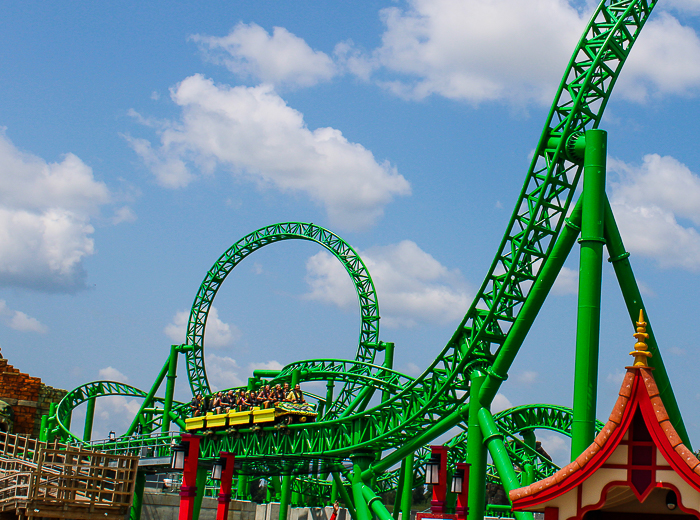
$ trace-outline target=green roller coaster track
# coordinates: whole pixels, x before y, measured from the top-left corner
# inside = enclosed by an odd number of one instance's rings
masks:
[[[413,474],[413,483],[419,484],[427,455],[426,445],[458,426],[462,431],[447,443],[451,448],[451,463],[458,460],[474,461],[472,481],[483,488],[485,481],[501,482],[509,490],[528,479],[549,476],[558,468],[534,448],[530,431],[543,428],[571,436],[572,410],[541,404],[514,408],[492,416],[489,408],[581,230],[585,200],[573,202],[583,172],[587,132],[597,129],[617,79],[634,44],[657,2],[653,0],[602,1],[595,11],[573,53],[546,120],[522,189],[497,252],[471,307],[442,351],[417,379],[394,372],[388,350],[381,366],[374,359],[388,345],[379,341],[379,315],[377,299],[371,277],[359,255],[338,236],[314,224],[282,223],[259,229],[232,245],[206,274],[192,306],[185,342],[174,348],[153,388],[147,393],[118,383],[94,382],[70,392],[47,423],[47,434],[78,439],[69,432],[68,422],[72,408],[99,395],[131,395],[145,400],[127,435],[114,442],[101,442],[102,448],[122,452],[145,447],[166,451],[169,434],[150,433],[173,420],[182,427],[185,405],[172,402],[172,386],[163,400],[154,396],[165,376],[174,381],[174,363],[179,353],[185,353],[191,393],[210,394],[204,363],[204,337],[208,312],[224,279],[241,260],[264,245],[289,239],[310,240],[323,246],[342,262],[355,285],[360,303],[361,329],[356,360],[321,359],[293,362],[278,373],[264,375],[273,381],[326,381],[331,389],[336,382],[344,385],[336,397],[317,398],[325,406],[316,423],[291,425],[284,431],[271,427],[232,432],[211,432],[201,440],[201,457],[215,459],[221,450],[234,453],[244,463],[242,473],[252,475],[308,474],[313,466],[316,474],[294,480],[296,493],[327,497],[332,483],[323,477],[330,473],[353,482],[354,501],[361,504],[366,482],[378,493],[401,487],[403,476]],[[603,193],[604,240],[632,322],[644,305],[610,207]],[[672,423],[688,446],[689,440],[653,332],[648,326],[651,363]],[[494,465],[486,469],[485,445],[493,457]],[[350,471],[343,462],[365,458]],[[407,473],[395,468],[401,461],[411,465]],[[137,423],[148,435],[133,437]],[[483,491],[474,493],[475,500],[483,500]]]

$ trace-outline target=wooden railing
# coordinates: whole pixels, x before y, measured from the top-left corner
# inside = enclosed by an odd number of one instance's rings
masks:
[[[122,519],[131,506],[138,462],[138,457],[114,455],[53,443],[49,444],[24,437],[0,433],[0,511],[15,510],[27,517],[86,519]]]

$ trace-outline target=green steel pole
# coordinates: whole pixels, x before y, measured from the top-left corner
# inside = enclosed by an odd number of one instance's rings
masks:
[[[386,368],[391,369],[393,368],[395,345],[393,342],[382,342],[385,348],[384,353],[385,357],[384,358],[383,366]],[[384,390],[382,394],[382,402],[385,402],[390,399],[391,395],[388,390]]]
[[[585,203],[583,208],[580,245],[579,287],[574,384],[571,459],[573,460],[594,441],[598,375],[601,290],[604,235],[606,158],[607,152],[607,132],[597,129],[587,131],[585,135],[586,143],[584,161],[583,195]]]
[[[47,415],[42,415],[41,419],[40,432],[40,436],[39,440],[45,442],[47,441],[47,435],[49,416]]]
[[[205,467],[197,467],[196,483],[196,487],[197,487],[193,510],[192,520],[198,520],[201,511],[201,507],[205,491],[206,484],[208,473],[208,469]]]
[[[363,494],[362,488],[364,484],[362,476],[363,472],[368,468],[373,460],[373,456],[365,453],[351,455],[351,459],[353,463],[352,482],[352,487],[353,499],[357,516],[356,520],[372,520],[372,515]]]
[[[394,465],[400,462],[404,458],[449,430],[449,429],[463,421],[465,416],[469,413],[469,403],[465,403],[458,407],[456,410],[422,433],[414,437],[379,461],[375,463],[368,469],[363,472],[363,479],[369,479],[379,475]]]
[[[326,407],[325,407],[327,411],[331,409],[333,401],[334,382],[335,381],[331,379],[327,381],[326,388],[327,386],[326,395]]]
[[[342,500],[345,506],[348,510],[351,516],[355,520],[357,520],[357,514],[354,505],[354,503],[351,497],[343,483],[338,472],[334,471],[335,472],[331,472],[333,479]]]
[[[280,506],[279,520],[287,520],[289,512],[291,495],[291,475],[284,475],[282,478],[282,484]]]
[[[655,369],[654,378],[672,424],[688,449],[692,450],[690,440],[676,399],[653,332],[649,317],[647,312],[629,260],[629,254],[625,249],[622,239],[609,203],[606,198],[605,227],[605,236],[608,252],[626,305],[633,324],[638,318],[640,309],[643,309],[649,336],[647,340],[648,349],[652,354],[648,364]]]
[[[334,479],[331,484],[331,487],[330,502],[333,503],[338,500],[338,493],[339,495],[338,489],[338,485]]]
[[[536,449],[536,435],[534,431],[532,430],[526,430],[521,433],[525,444],[529,447],[534,450]]]
[[[298,369],[296,369],[292,371],[291,378],[291,382],[290,384],[292,388],[293,389],[295,385],[299,383],[300,381],[301,375],[301,371]]]
[[[129,520],[140,520],[141,518],[144,491],[146,479],[146,473],[143,471],[137,471],[137,473],[134,490],[134,497],[129,516]]]
[[[158,375],[147,395],[144,399],[139,410],[134,418],[125,435],[126,436],[131,436],[135,431],[139,423],[139,418],[142,416],[144,409],[150,407],[159,388],[168,371],[170,356],[169,356]]]
[[[177,349],[178,345],[172,345],[170,355],[168,361],[168,367],[166,385],[166,392],[164,406],[164,412],[162,420],[162,426],[161,431],[166,434],[169,431],[171,418],[170,417],[174,395],[175,387],[175,382],[177,375],[177,357],[179,353]]]
[[[237,484],[237,495],[238,499],[244,500],[248,500],[248,475],[239,475]],[[290,482],[291,484],[291,479]]]
[[[370,487],[362,483],[361,485],[362,494],[370,509],[376,516],[380,520],[394,520],[386,508],[379,497],[372,491]]]
[[[479,423],[478,412],[482,408],[477,397],[486,378],[482,372],[476,370],[471,373],[470,395],[476,397],[470,399],[469,406],[467,448],[467,462],[471,464],[469,475],[468,506],[468,520],[483,520],[484,516],[487,457],[482,433]]]
[[[272,487],[274,491],[274,501],[280,501],[281,499],[281,482],[279,476],[273,476],[272,475],[271,480]]]
[[[413,477],[414,453],[410,452],[404,459],[405,464],[403,467],[404,470],[403,475],[403,486],[401,496],[401,504],[402,520],[411,520],[411,513],[413,497],[412,493],[414,480]]]
[[[582,215],[583,197],[580,197],[562,229],[561,233],[531,290],[515,322],[510,330],[504,343],[498,352],[493,365],[488,371],[487,378],[483,385],[478,399],[482,405],[490,405],[497,393],[503,381],[507,379],[509,370],[519,350],[566,260],[579,235]]]
[[[512,490],[521,487],[514,470],[512,462],[509,457],[503,442],[503,436],[496,425],[490,412],[486,408],[481,408],[478,412],[478,427],[486,444],[497,470],[507,495]],[[516,512],[513,514],[517,520],[533,520],[533,513]],[[469,507],[471,511],[475,507],[470,499]],[[469,491],[471,496],[471,478]],[[483,506],[481,513],[483,516]]]
[[[299,507],[303,506],[301,493],[297,490],[297,486],[293,485],[299,480],[293,477],[292,484],[292,490],[291,501],[292,507]]]
[[[87,407],[84,428],[83,441],[90,441],[92,432],[93,424],[96,402],[96,397],[93,396],[88,399],[87,403]]]
[[[401,463],[399,474],[399,478],[397,486],[396,491],[393,510],[392,515],[394,520],[398,520],[401,509],[402,502],[402,498],[404,483],[404,478],[406,463],[406,458]]]

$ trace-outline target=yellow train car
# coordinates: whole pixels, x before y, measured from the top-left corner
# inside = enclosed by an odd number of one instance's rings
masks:
[[[270,426],[274,424],[289,425],[289,424],[313,422],[317,416],[312,405],[306,404],[280,403],[273,408],[260,409],[258,406],[248,411],[233,411],[223,414],[206,413],[206,416],[202,416],[185,419],[186,429],[189,433],[201,430],[221,429],[226,427],[235,428],[257,427]]]

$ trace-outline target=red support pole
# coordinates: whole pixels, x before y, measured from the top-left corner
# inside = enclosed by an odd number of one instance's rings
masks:
[[[181,436],[181,443],[188,443],[187,453],[185,457],[185,466],[183,470],[183,476],[180,494],[180,504],[178,520],[193,520],[193,512],[197,491],[196,483],[197,477],[197,470],[199,455],[199,449],[200,437],[193,435],[185,434]]]
[[[220,457],[224,459],[225,462],[221,477],[220,490],[218,498],[218,502],[216,520],[227,520],[229,507],[231,496],[232,481],[234,470],[235,457],[234,454],[227,452],[220,452]]]
[[[447,481],[447,463],[448,447],[443,445],[438,446],[431,446],[432,455],[440,455],[440,464],[438,484],[433,484],[431,507],[431,512],[435,514],[440,514],[444,513],[446,503]]]
[[[469,511],[468,504],[469,480],[469,476],[470,464],[466,463],[457,463],[456,467],[457,471],[461,470],[463,471],[462,490],[457,496],[457,502],[455,512],[458,520],[466,520]]]

